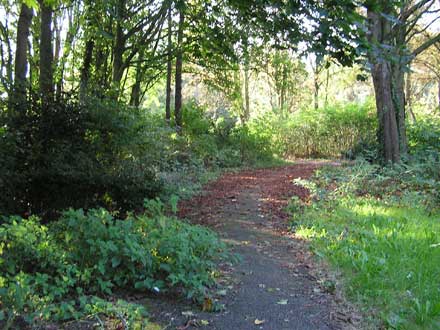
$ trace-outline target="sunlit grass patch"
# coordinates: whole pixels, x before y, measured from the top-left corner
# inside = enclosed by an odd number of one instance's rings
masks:
[[[440,329],[440,213],[433,214],[420,207],[391,202],[386,199],[378,199],[371,197],[356,197],[347,193],[332,201],[331,206],[323,200],[313,207],[306,208],[300,220],[296,220],[296,235],[310,240],[312,248],[316,254],[325,258],[341,272],[347,295],[364,309],[365,315],[371,319],[374,327],[383,327],[387,329]]]

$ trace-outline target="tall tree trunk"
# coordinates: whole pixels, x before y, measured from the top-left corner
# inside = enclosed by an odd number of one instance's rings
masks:
[[[141,85],[142,79],[144,76],[144,69],[143,65],[144,57],[144,49],[142,48],[139,53],[138,60],[136,67],[135,81],[132,87],[129,104],[135,107],[139,107],[141,99]]]
[[[408,111],[411,116],[411,118],[414,123],[417,121],[414,113],[412,107],[412,74],[410,69],[407,74],[405,90],[405,103],[406,101],[405,107]]]
[[[171,94],[172,72],[172,62],[173,58],[172,51],[172,4],[170,1],[170,5],[168,11],[168,24],[167,47],[167,67],[166,90],[166,95],[165,116],[165,120],[169,125],[171,118]]]
[[[47,110],[50,104],[53,100],[54,89],[53,82],[53,55],[52,32],[51,23],[52,25],[52,16],[53,12],[50,6],[46,5],[44,1],[40,1],[41,19],[40,44],[40,86],[40,95],[42,102],[42,106],[43,110]]]
[[[399,130],[397,121],[396,104],[393,100],[393,78],[392,65],[388,59],[383,56],[378,56],[374,52],[370,56],[370,61],[374,64],[371,72],[374,86],[377,111],[379,125],[378,130],[378,140],[385,162],[400,162],[400,155]],[[378,43],[381,44],[390,45],[391,41],[389,40],[391,31],[390,21],[384,15],[368,10],[368,17],[370,25],[369,38],[370,36],[370,42],[374,45]]]
[[[175,115],[176,130],[180,135],[182,128],[182,77],[183,55],[183,43],[184,21],[185,18],[184,13],[184,8],[180,8],[179,19],[179,23],[177,39],[176,69],[175,74],[175,111],[174,115]]]
[[[314,83],[314,108],[316,111],[319,107],[319,91],[320,87],[319,80],[319,66],[318,59],[316,59],[316,61],[314,71],[314,77],[313,75]]]
[[[391,80],[392,80],[390,67],[389,63],[382,63],[384,62],[375,64],[372,73],[376,102],[377,111],[379,122],[378,138],[383,150],[382,150],[385,162],[400,162],[400,154],[398,128],[395,109],[392,94]]]
[[[438,109],[440,112],[440,79],[438,79]]]
[[[244,101],[245,99],[244,106],[244,119],[246,123],[249,120],[250,116],[250,104],[249,85],[249,77],[250,75],[249,70],[249,66],[248,61],[246,61],[244,69]]]
[[[400,152],[401,156],[406,155],[408,147],[407,144],[406,123],[405,98],[405,67],[409,64],[406,58],[408,58],[408,54],[406,54],[406,48],[399,46],[406,45],[406,19],[402,19],[399,23],[396,30],[395,42],[399,60],[397,61],[391,66],[392,70],[392,77],[393,81],[392,85],[393,97],[397,118],[399,137]],[[406,3],[402,9],[403,13],[406,9]]]
[[[113,96],[117,99],[119,95],[120,84],[123,76],[124,70],[123,56],[125,48],[125,38],[122,25],[124,16],[125,6],[125,0],[119,0],[117,4],[117,18],[115,38],[114,42],[113,51],[113,57],[112,80],[115,95]]]
[[[400,64],[396,64],[391,66],[392,70],[392,92],[393,100],[397,117],[396,117],[398,125],[399,140],[400,150],[400,155],[402,156],[407,154],[407,147],[406,124],[405,101],[405,96],[404,89],[405,85],[403,68]]]
[[[83,102],[87,94],[88,85],[90,74],[90,69],[93,56],[93,52],[95,43],[93,39],[89,39],[86,43],[84,53],[84,58],[81,70],[80,81],[80,87],[79,98],[80,102]]]
[[[324,108],[327,108],[328,106],[328,94],[329,80],[330,70],[329,67],[326,71],[326,80],[325,89],[325,93]]]
[[[55,96],[56,100],[60,100],[62,91],[62,77],[60,77],[62,64],[61,61],[60,55],[61,51],[61,26],[59,26],[57,16],[56,18],[56,14],[54,18],[55,42],[54,64],[54,66],[58,68],[56,77]]]
[[[23,3],[20,10],[20,14],[17,26],[17,31],[16,48],[14,70],[14,85],[11,105],[18,111],[23,114],[26,110],[26,95],[27,83],[26,76],[28,64],[27,54],[28,54],[28,40],[30,32],[30,26],[32,21],[33,13],[32,9]]]

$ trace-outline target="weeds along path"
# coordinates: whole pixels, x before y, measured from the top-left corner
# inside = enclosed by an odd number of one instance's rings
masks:
[[[242,259],[238,264],[224,267],[224,284],[227,289],[218,292],[219,303],[226,305],[223,311],[215,313],[200,312],[195,306],[187,305],[183,302],[161,301],[158,306],[156,299],[152,304],[152,316],[155,321],[168,326],[167,329],[190,329],[194,327],[221,330],[241,330],[254,329],[277,330],[290,329],[314,330],[355,328],[348,314],[342,311],[336,294],[325,291],[319,284],[320,276],[313,264],[304,242],[288,235],[286,228],[288,214],[283,210],[292,196],[307,198],[308,194],[307,190],[293,184],[292,180],[299,177],[307,178],[323,163],[311,162],[303,162],[285,167],[255,170],[226,174],[205,188],[204,193],[180,204],[180,216],[215,229],[226,241],[231,243]]]

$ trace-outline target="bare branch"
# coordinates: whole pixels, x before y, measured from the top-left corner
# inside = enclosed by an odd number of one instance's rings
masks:
[[[439,32],[436,36],[426,41],[412,52],[412,56],[413,58],[415,57],[427,49],[431,46],[440,41],[440,34]]]

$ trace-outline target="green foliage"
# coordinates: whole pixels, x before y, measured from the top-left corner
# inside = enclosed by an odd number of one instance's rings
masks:
[[[277,122],[273,123],[276,133],[276,143],[281,150],[283,156],[288,157],[310,158],[345,157],[353,157],[365,149],[365,146],[374,146],[376,139],[376,128],[377,126],[374,108],[370,102],[360,105],[356,104],[352,104],[333,106],[318,110],[310,109],[295,113],[286,119],[277,120]]]
[[[161,149],[160,141],[154,133],[147,129],[152,126],[139,111],[132,109],[124,109],[113,103],[91,102],[83,106],[72,101],[64,104],[53,104],[49,113],[42,113],[38,105],[33,108],[34,112],[9,120],[5,120],[6,130],[1,136],[0,151],[2,156],[0,162],[0,182],[3,194],[0,198],[0,214],[24,214],[28,212],[47,215],[53,217],[57,211],[70,207],[79,208],[88,208],[98,206],[106,206],[116,210],[129,210],[142,204],[143,198],[156,196],[161,188],[154,165],[160,153],[145,152]]]
[[[5,218],[0,228],[0,306],[6,318],[13,319],[19,316],[30,322],[41,320],[65,320],[91,314],[104,313],[112,315],[123,312],[134,321],[146,316],[143,307],[122,302],[112,303],[100,298],[111,294],[116,289],[148,290],[164,292],[174,289],[181,289],[187,297],[201,301],[208,293],[207,289],[215,284],[214,277],[217,262],[229,257],[226,247],[212,231],[201,227],[189,225],[174,218],[163,216],[163,204],[158,201],[149,201],[146,205],[152,216],[130,216],[124,220],[117,219],[104,209],[91,209],[87,213],[81,210],[67,210],[57,222],[44,226],[36,216],[26,219],[15,217]]]
[[[306,183],[307,187],[312,188],[312,203],[307,205],[299,201],[293,201],[292,209],[299,210],[301,215],[294,217],[293,222],[296,234],[312,241],[312,247],[316,254],[327,259],[342,272],[346,291],[351,298],[362,306],[367,317],[375,327],[383,327],[389,329],[437,329],[440,324],[440,294],[438,287],[440,256],[439,243],[438,202],[433,195],[434,186],[438,188],[438,181],[433,180],[429,181],[415,168],[408,165],[389,168],[383,168],[364,162],[357,162],[354,166],[326,168],[318,172],[311,182]]]

